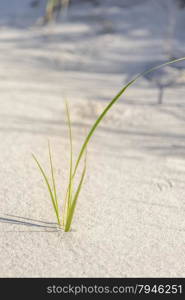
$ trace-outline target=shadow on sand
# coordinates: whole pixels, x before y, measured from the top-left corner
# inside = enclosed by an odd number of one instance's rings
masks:
[[[33,219],[31,218],[27,218],[19,216],[8,214],[6,214],[2,217],[0,217],[0,223],[6,223],[16,225],[20,225],[30,227],[34,227],[39,228],[44,230],[42,231],[40,231],[36,230],[35,232],[57,232],[57,224],[53,222],[48,222],[40,220]],[[32,232],[34,231],[26,231],[28,232]],[[13,232],[15,231],[10,231]],[[51,230],[52,229],[54,230]]]

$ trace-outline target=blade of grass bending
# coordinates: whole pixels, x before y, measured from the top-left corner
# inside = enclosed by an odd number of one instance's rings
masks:
[[[51,198],[54,210],[57,218],[58,224],[60,226],[61,226],[59,216],[55,202],[54,196],[52,192],[52,190],[47,177],[43,169],[37,159],[34,154],[32,154],[33,158],[35,161],[43,176],[45,180],[46,184],[48,188],[49,193]]]
[[[80,182],[77,189],[75,194],[71,205],[70,206],[69,213],[66,221],[65,228],[65,232],[68,232],[70,229],[76,206],[77,201],[81,190],[85,175],[86,171],[86,157],[85,155],[84,166],[83,171],[81,177]]]
[[[50,143],[48,140],[49,159],[50,161],[50,166],[52,178],[53,189],[54,195],[55,204],[58,216],[59,220],[60,218],[58,203],[58,199],[57,197],[56,186],[54,172],[53,164],[52,159],[51,150]]]
[[[66,218],[68,219],[69,210],[70,210],[72,196],[73,180],[72,176],[73,172],[73,150],[72,139],[72,135],[71,122],[69,109],[67,101],[65,101],[66,110],[67,120],[68,128],[69,132],[70,148],[70,163],[69,178],[69,182],[68,187],[69,187],[67,191],[67,201],[66,206],[67,204],[66,213]]]
[[[177,59],[176,59],[159,65],[154,67],[139,74],[133,79],[126,84],[111,101],[105,108],[93,125],[90,130],[83,144],[78,157],[74,168],[73,177],[75,176],[78,166],[81,160],[82,156],[89,141],[97,127],[106,114],[110,109],[113,105],[120,97],[125,91],[125,90],[135,82],[142,76],[148,74],[165,66],[178,62],[185,60],[185,57]]]

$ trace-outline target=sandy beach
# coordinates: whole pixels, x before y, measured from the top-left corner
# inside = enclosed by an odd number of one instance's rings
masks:
[[[137,74],[152,66],[168,60],[168,23],[170,12],[170,6],[164,6],[171,1],[148,1],[144,0],[126,1],[121,5],[116,1],[106,1],[98,6],[88,2],[70,6],[67,18],[59,22],[41,26],[36,23],[43,10],[43,6],[35,8],[29,6],[30,1],[26,0],[22,1],[16,0],[10,9],[7,4],[0,4],[0,175],[0,277],[185,277],[185,97],[185,69],[182,63],[166,67],[162,75],[165,80],[158,82],[157,73],[151,78],[143,77],[127,90],[101,123],[88,147],[87,175],[78,203],[71,232],[67,233],[56,230],[56,221],[51,202],[42,178],[30,153],[35,153],[49,172],[47,142],[49,138],[52,147],[58,186],[61,192],[60,199],[61,205],[69,172],[69,144],[64,101],[67,97],[70,106],[75,153],[77,154],[88,131],[103,109],[127,81]],[[185,9],[176,12],[177,19],[173,50],[173,56],[184,56],[185,42],[183,38],[183,25],[185,13]],[[157,104],[162,96],[162,104]],[[25,3],[20,8],[20,2]]]

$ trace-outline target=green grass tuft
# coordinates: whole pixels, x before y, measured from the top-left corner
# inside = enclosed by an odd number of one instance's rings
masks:
[[[104,117],[114,104],[114,103],[118,101],[127,88],[133,84],[142,76],[150,73],[168,65],[185,60],[185,56],[184,58],[177,59],[164,63],[139,74],[125,85],[118,93],[110,102],[105,108],[93,125],[84,141],[78,156],[75,164],[73,164],[73,152],[72,135],[71,122],[69,108],[66,101],[66,109],[68,128],[69,132],[70,150],[70,154],[69,177],[68,184],[64,203],[62,217],[62,221],[60,218],[57,193],[56,188],[54,172],[51,151],[50,144],[48,143],[49,152],[50,170],[51,168],[52,185],[50,184],[45,172],[36,158],[33,154],[33,157],[44,179],[50,195],[59,228],[63,227],[64,231],[66,232],[70,231],[78,198],[84,181],[86,170],[86,152],[88,144],[96,129]],[[75,177],[80,163],[83,156],[84,156],[84,165],[79,184],[75,192],[73,189]]]

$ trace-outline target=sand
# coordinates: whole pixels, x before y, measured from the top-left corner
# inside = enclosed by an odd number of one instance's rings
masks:
[[[141,78],[120,100],[109,113],[97,131],[88,147],[88,169],[84,187],[79,200],[71,232],[65,233],[56,231],[56,222],[49,196],[31,155],[33,151],[48,169],[47,139],[51,142],[54,156],[55,168],[61,193],[61,204],[68,173],[68,137],[64,107],[64,98],[68,99],[72,116],[75,153],[77,153],[88,130],[105,106],[128,79],[149,66],[167,60],[168,9],[172,9],[168,1],[123,1],[121,6],[116,2],[106,1],[100,7],[82,3],[71,7],[68,18],[58,23],[43,27],[34,25],[39,15],[39,11],[28,6],[29,1],[25,0],[22,9],[18,0],[11,9],[7,5],[0,9],[0,141],[0,277],[185,277],[185,199],[184,195],[185,181],[185,100],[185,73],[184,68],[167,67],[165,73],[165,81],[161,86],[156,79],[157,74],[151,78]],[[182,26],[185,10],[177,11],[178,19],[172,51],[175,56],[183,52]],[[157,104],[162,90],[162,105]]]

